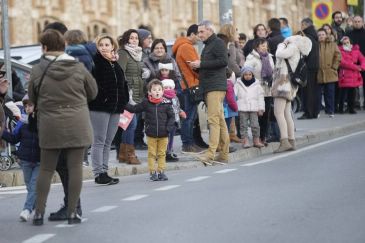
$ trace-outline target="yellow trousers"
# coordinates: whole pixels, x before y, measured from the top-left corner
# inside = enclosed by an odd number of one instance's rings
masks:
[[[168,141],[168,137],[158,138],[151,137],[147,136],[148,154],[148,161],[149,171],[152,172],[157,171],[159,172],[164,171],[166,168],[166,153]],[[155,165],[156,159],[158,165],[157,170],[156,170]]]

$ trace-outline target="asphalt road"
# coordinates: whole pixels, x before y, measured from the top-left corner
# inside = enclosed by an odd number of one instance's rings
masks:
[[[84,214],[84,223],[69,227],[65,222],[46,222],[42,227],[33,226],[31,222],[21,223],[18,219],[25,197],[23,190],[0,191],[0,243],[23,242],[29,243],[42,242],[85,242],[89,243],[98,242],[134,242],[213,243],[217,242],[278,243],[345,243],[365,243],[365,166],[364,151],[365,131],[303,148],[294,152],[268,156],[249,161],[244,161],[223,166],[214,166],[189,170],[168,172],[169,182],[149,182],[146,174],[119,178],[122,182],[113,186],[98,186],[91,182],[85,182],[81,196]],[[47,213],[58,208],[62,198],[62,188],[56,185],[52,187],[48,202]]]

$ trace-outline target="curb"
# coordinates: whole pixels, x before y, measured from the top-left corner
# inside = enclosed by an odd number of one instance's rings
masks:
[[[323,129],[300,136],[296,137],[296,143],[298,148],[315,143],[338,137],[358,131],[365,130],[365,121],[360,121],[348,125],[329,128],[330,129]],[[272,154],[274,150],[278,148],[279,144],[278,142],[274,143],[271,143],[266,147],[260,149],[256,148],[243,149],[239,149],[235,152],[230,154],[229,163],[242,162],[242,160],[249,160],[264,155]],[[148,167],[146,163],[133,166],[125,164],[121,164],[119,167],[115,166],[110,168],[108,173],[112,176],[124,176],[148,173]],[[20,169],[0,172],[0,182],[8,187],[24,185],[23,173]],[[187,162],[167,163],[167,171],[190,169],[204,167],[202,163],[195,160],[193,157],[186,157]],[[83,172],[83,180],[90,179],[94,179],[91,167],[84,167]],[[60,180],[56,172],[52,179],[52,183],[59,183]]]

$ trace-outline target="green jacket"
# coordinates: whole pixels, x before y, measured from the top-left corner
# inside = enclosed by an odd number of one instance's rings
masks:
[[[227,87],[226,68],[228,64],[228,55],[227,48],[223,41],[214,34],[204,42],[205,46],[202,52],[201,57],[201,61],[199,70],[199,74],[200,86],[204,93],[212,91],[226,91]]]

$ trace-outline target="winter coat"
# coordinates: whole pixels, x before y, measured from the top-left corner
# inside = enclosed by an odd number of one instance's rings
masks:
[[[362,68],[362,70],[365,70],[365,58],[361,53],[358,45],[353,45],[352,50],[349,52],[344,50],[342,46],[339,47],[341,52],[342,57],[340,65],[339,74],[339,87],[344,88],[350,88],[362,86],[363,82],[363,80],[360,71],[357,69]]]
[[[145,112],[145,132],[147,136],[157,138],[167,137],[170,131],[174,128],[175,118],[174,112],[172,106],[171,101],[167,99],[163,99],[161,103],[157,104],[151,103],[146,97],[142,102],[135,105],[127,104],[125,108],[127,110],[130,112],[135,113]]]
[[[191,68],[190,67],[187,62],[192,61],[199,60],[199,56],[191,41],[187,38],[185,37],[181,37],[177,39],[176,40],[172,48],[173,55],[176,57],[176,62],[181,72],[181,76],[185,79],[187,83],[190,88],[199,85],[199,76],[197,72],[196,72]],[[180,84],[183,90],[187,88],[186,87],[185,83],[182,79]]]
[[[98,88],[98,92],[96,98],[89,103],[89,109],[92,111],[98,111],[110,113],[112,114],[123,113],[125,105],[129,102],[129,97],[128,88],[123,71],[119,65],[116,61],[110,62],[106,59],[98,52],[93,58],[95,66],[93,70],[93,75],[96,81]]]
[[[365,57],[365,28],[360,28],[362,29],[354,29],[348,33],[349,38],[350,38],[352,44],[354,45],[358,45],[363,56],[364,55]]]
[[[145,96],[144,91],[145,87],[145,83],[142,78],[142,67],[140,62],[133,59],[132,57],[127,50],[121,48],[118,52],[119,56],[118,63],[122,69],[125,75],[129,89],[130,89],[134,92],[132,96],[134,101],[138,103],[142,101],[142,100]]]
[[[247,58],[247,56],[251,53],[253,49],[253,45],[256,39],[255,37],[254,39],[252,39],[248,40],[243,49],[243,53],[246,58]]]
[[[5,130],[1,138],[12,144],[16,144],[20,142],[20,145],[18,149],[16,154],[19,159],[22,160],[28,161],[33,163],[40,162],[40,149],[39,145],[38,134],[29,130],[28,124],[19,120],[12,133]]]
[[[199,71],[200,88],[201,88],[204,94],[211,91],[227,91],[226,72],[226,68],[228,64],[228,57],[227,48],[223,41],[214,34],[213,34],[204,42],[205,46],[201,54],[201,61]]]
[[[300,59],[300,55],[307,55],[311,51],[312,45],[311,41],[308,37],[298,36],[300,35],[295,35],[285,39],[284,43],[279,44],[277,49],[276,56],[277,60],[274,73],[272,90],[272,96],[275,98],[282,98],[290,101],[294,99],[296,95],[298,88],[293,86],[290,81],[288,75],[288,69],[286,63],[284,59],[288,59],[288,61],[292,70],[295,70],[297,66]]]
[[[320,52],[320,67],[317,78],[319,84],[324,84],[328,83],[337,82],[338,80],[338,72],[337,72],[341,58],[341,54],[335,42],[328,39],[324,42],[320,42],[319,48]]]
[[[278,44],[282,43],[284,40],[284,38],[280,31],[272,31],[268,36],[268,44],[270,53],[271,53],[274,57],[276,52]]]
[[[90,43],[88,44],[82,44],[70,45],[66,46],[65,51],[67,54],[73,57],[77,60],[83,63],[88,71],[92,73],[93,66],[94,68],[93,56],[96,52],[96,48],[95,44]]]
[[[238,116],[238,109],[235,92],[234,91],[234,86],[231,80],[227,79],[227,90],[225,98],[223,103],[224,111],[225,118],[228,118]]]
[[[241,73],[241,68],[244,62],[244,59],[243,54],[240,53],[238,47],[236,47],[234,43],[229,43],[228,46],[228,68],[229,68],[235,73],[236,77],[239,77]]]
[[[253,68],[254,70],[254,77],[259,80],[264,91],[265,98],[271,96],[271,92],[270,89],[271,89],[268,85],[268,83],[263,80],[262,80],[261,76],[262,64],[261,59],[259,53],[255,50],[253,50],[247,57],[245,62],[245,66],[249,66]],[[269,55],[270,62],[272,69],[273,71],[275,67],[272,55],[270,53]]]
[[[3,106],[4,106],[4,98],[5,94],[0,94],[0,135],[2,134],[5,128],[5,114]]]
[[[337,37],[337,44],[339,44],[343,36],[345,36],[345,32],[342,28],[341,26],[335,25],[337,24],[333,22],[331,26],[332,26],[333,31],[336,33]]]
[[[256,79],[254,83],[247,87],[241,80],[239,77],[234,87],[234,91],[237,97],[238,112],[239,111],[248,112],[252,112],[265,111],[264,91],[261,85],[260,84],[259,80]]]
[[[38,128],[39,144],[42,149],[54,149],[84,147],[89,146],[92,142],[93,137],[88,106],[88,101],[94,99],[97,93],[97,85],[94,79],[84,66],[83,64],[77,61],[72,57],[64,53],[63,54],[50,52],[41,57],[40,62],[32,68],[28,90],[29,98],[32,103],[37,103],[37,114]],[[40,78],[49,62],[56,57],[58,59],[49,66],[38,93]]]
[[[182,80],[181,74],[175,60],[168,54],[165,55],[165,57],[161,58],[154,55],[156,54],[152,53],[151,53],[148,58],[143,59],[144,67],[148,68],[151,72],[150,76],[147,80],[147,82],[151,81],[153,79],[158,78],[159,70],[158,65],[161,60],[172,63],[173,65],[173,69],[176,75],[176,77],[179,82],[175,84],[176,89],[179,90],[180,88],[180,84]]]
[[[311,50],[307,56],[307,67],[309,72],[314,72],[318,71],[319,67],[319,46],[317,33],[313,25],[303,30],[303,31],[306,37],[308,37],[311,41],[312,42],[312,46]]]

